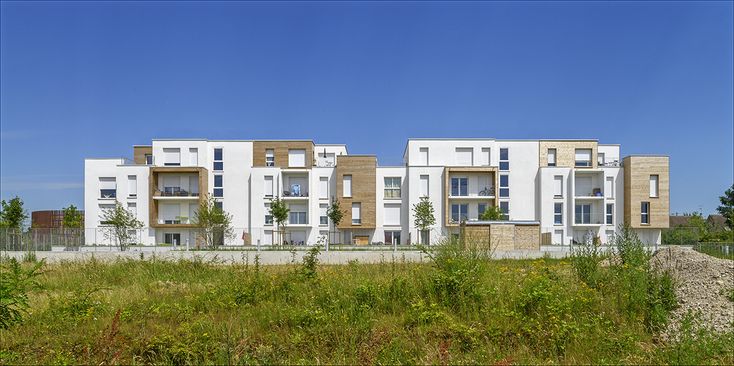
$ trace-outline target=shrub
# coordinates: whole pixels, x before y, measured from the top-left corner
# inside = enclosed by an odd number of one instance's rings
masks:
[[[430,273],[431,291],[444,305],[452,307],[463,307],[467,302],[472,303],[477,302],[481,296],[482,283],[481,279],[484,272],[484,267],[489,257],[489,253],[472,246],[467,247],[454,238],[450,238],[433,247],[430,252],[426,247],[421,248],[431,259],[435,270]]]
[[[303,263],[301,269],[301,274],[307,279],[313,279],[317,277],[318,256],[320,253],[320,245],[315,245],[309,249],[306,254],[303,258]]]
[[[574,272],[578,278],[592,288],[598,288],[602,280],[602,276],[601,263],[605,256],[601,254],[597,245],[593,244],[583,244],[572,253],[571,262]]]
[[[37,278],[40,274],[40,268],[44,265],[43,261],[36,263],[31,267],[24,270],[20,263],[14,258],[0,261],[0,329],[6,329],[13,325],[22,321],[23,314],[26,313],[29,306],[28,301],[28,293],[32,290],[38,288],[39,284]]]

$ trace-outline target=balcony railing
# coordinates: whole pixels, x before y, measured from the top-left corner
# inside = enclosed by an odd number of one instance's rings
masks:
[[[164,187],[164,191],[157,191],[156,194],[157,196],[168,197],[198,197],[200,192],[190,192],[179,187]]]
[[[297,191],[291,190],[292,191],[284,190],[283,193],[283,197],[308,197],[308,192],[301,191]]]
[[[592,165],[592,164],[591,160],[576,160],[575,162],[575,166],[578,167],[591,167]]]
[[[600,225],[604,224],[606,216],[604,214],[594,213],[588,213],[576,212],[574,215],[574,225]]]
[[[593,191],[575,192],[575,197],[579,198],[579,197],[583,198],[584,197],[604,197],[604,193],[601,188],[595,188],[591,190]]]
[[[192,221],[187,217],[177,217],[174,219],[158,219],[158,224],[162,224],[166,225],[171,224],[192,224]]]

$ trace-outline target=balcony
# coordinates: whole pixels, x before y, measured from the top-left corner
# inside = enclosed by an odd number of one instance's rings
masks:
[[[167,199],[174,198],[195,199],[199,199],[199,192],[191,192],[181,188],[182,187],[163,187],[163,190],[161,191],[156,190],[154,193],[154,199]]]
[[[576,211],[574,215],[574,219],[573,224],[575,226],[599,226],[604,225],[605,221],[605,215],[598,213],[590,213]]]
[[[448,197],[450,199],[477,199],[481,200],[488,199],[494,199],[496,196],[496,188],[493,186],[486,186],[480,190],[476,192],[468,192],[467,190],[457,189],[452,189]]]
[[[157,223],[160,225],[193,225],[193,221],[190,218],[186,217],[177,217],[174,219],[158,219]]]

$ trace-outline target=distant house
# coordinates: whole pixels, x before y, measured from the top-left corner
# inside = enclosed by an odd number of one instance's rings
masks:
[[[61,228],[63,222],[64,212],[61,210],[42,210],[40,211],[33,211],[31,214],[31,227],[36,228]],[[82,223],[84,216],[84,211],[80,211],[82,218]]]
[[[730,229],[726,226],[726,219],[723,215],[717,214],[711,214],[713,215],[709,215],[706,221],[709,227],[714,229],[715,230],[726,230]]]
[[[685,227],[689,226],[689,220],[691,216],[687,215],[670,215],[669,220],[669,227],[672,228],[678,227],[680,226]]]

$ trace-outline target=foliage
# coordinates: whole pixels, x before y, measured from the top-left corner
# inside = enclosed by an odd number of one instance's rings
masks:
[[[490,206],[480,215],[479,220],[489,221],[503,220],[503,215],[501,209],[497,206],[492,205],[494,206]]]
[[[18,229],[22,229],[24,221],[29,217],[23,206],[23,201],[17,196],[8,201],[4,200],[0,201],[0,227]]]
[[[287,222],[288,217],[289,213],[289,209],[287,204],[284,200],[279,197],[275,197],[271,202],[270,207],[270,213],[276,223],[278,229],[278,233],[282,236],[282,230],[284,230],[284,223]],[[283,242],[282,238],[277,241],[281,244]]]
[[[413,205],[414,221],[415,226],[422,232],[425,233],[430,227],[436,223],[434,207],[428,197],[421,197],[419,202]]]
[[[77,229],[83,227],[83,217],[80,211],[76,207],[76,206],[72,204],[67,207],[62,209],[63,211],[63,217],[62,226],[65,228],[73,228]]]
[[[574,272],[579,279],[591,288],[598,288],[604,282],[601,265],[602,261],[606,258],[600,251],[599,247],[593,243],[591,244],[582,244],[574,249],[571,256],[571,262]]]
[[[331,203],[327,209],[327,215],[335,227],[338,227],[343,219],[344,213],[341,208],[340,203],[338,199],[333,196]]]
[[[730,188],[725,191],[724,195],[720,196],[719,199],[721,204],[717,207],[717,211],[726,218],[726,224],[730,230],[734,231],[734,183]]]
[[[301,269],[301,274],[307,279],[313,279],[317,277],[318,256],[320,253],[320,245],[314,245],[308,250],[306,254],[303,258],[303,263]]]
[[[0,329],[6,329],[13,325],[22,321],[23,315],[28,313],[29,304],[28,299],[28,293],[39,286],[37,278],[40,274],[40,270],[45,262],[38,262],[25,269],[14,257],[9,259],[4,259],[0,261]]]
[[[121,250],[125,250],[136,236],[138,230],[143,227],[143,223],[137,219],[134,213],[124,208],[119,201],[115,201],[115,204],[113,208],[105,210],[102,214],[101,220],[106,227],[105,236],[110,240],[116,241]]]
[[[206,247],[213,248],[224,243],[224,239],[232,239],[235,235],[232,225],[232,215],[224,211],[221,207],[217,206],[215,197],[205,197],[201,202],[198,209],[195,214],[192,221],[196,229],[197,236]]]

